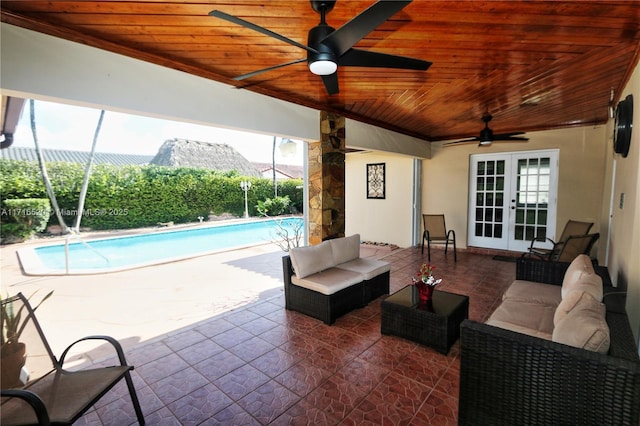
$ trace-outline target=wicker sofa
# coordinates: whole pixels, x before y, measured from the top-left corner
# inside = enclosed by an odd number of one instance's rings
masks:
[[[493,325],[466,320],[461,325],[461,354],[459,408],[459,425],[514,425],[518,424],[571,425],[579,424],[606,425],[638,425],[640,421],[640,365],[638,351],[624,306],[624,296],[613,288],[606,268],[596,266],[595,271],[604,281],[603,293],[604,313],[609,332],[607,349],[597,346],[596,350],[582,349],[545,338]],[[570,263],[550,262],[523,258],[517,261],[516,280],[550,284],[561,288]],[[542,299],[544,292],[537,292]]]
[[[289,255],[283,257],[283,273],[286,309],[297,311],[320,320],[330,325],[339,317],[354,309],[363,307],[380,296],[389,293],[390,264],[379,260],[360,257],[360,234],[324,241],[317,245],[290,249]]]

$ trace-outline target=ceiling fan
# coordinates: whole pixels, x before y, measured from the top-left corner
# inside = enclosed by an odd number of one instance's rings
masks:
[[[426,70],[431,66],[431,62],[405,57],[356,49],[352,47],[372,31],[412,1],[378,1],[336,30],[326,23],[326,14],[334,8],[336,1],[316,0],[311,0],[311,7],[320,14],[320,23],[308,32],[308,45],[304,45],[272,31],[218,10],[211,11],[209,15],[231,22],[292,45],[307,50],[307,57],[289,62],[269,67],[235,77],[235,81],[252,77],[265,72],[306,61],[311,72],[321,77],[329,96],[339,93],[338,77],[337,72],[338,66],[351,66],[406,69],[413,70]]]
[[[517,136],[525,133],[523,132],[514,132],[494,135],[492,130],[488,127],[488,123],[493,119],[492,115],[487,112],[482,116],[482,120],[485,124],[485,127],[481,131],[479,136],[474,137],[457,141],[449,142],[442,145],[445,146],[450,146],[478,142],[478,146],[489,146],[494,142],[525,142],[529,140],[529,138]]]

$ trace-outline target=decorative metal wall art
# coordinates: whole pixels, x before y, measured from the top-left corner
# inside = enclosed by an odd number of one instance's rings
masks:
[[[367,164],[367,199],[385,199],[385,163],[377,163],[373,164]]]

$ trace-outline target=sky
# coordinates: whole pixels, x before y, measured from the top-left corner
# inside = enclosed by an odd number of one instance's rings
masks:
[[[133,115],[109,111],[105,111],[96,147],[96,152],[154,155],[165,140],[177,138],[216,143],[225,143],[233,147],[250,162],[271,163],[273,154],[273,136],[269,136],[213,127]],[[35,114],[36,132],[39,144],[42,149],[59,149],[85,151],[90,151],[101,110],[35,100]],[[30,102],[26,101],[14,137],[14,146],[35,147],[30,121]],[[297,145],[296,156],[285,157],[276,148],[276,163],[302,165],[302,158],[304,147],[301,142],[295,141]],[[277,137],[277,145],[282,141]]]

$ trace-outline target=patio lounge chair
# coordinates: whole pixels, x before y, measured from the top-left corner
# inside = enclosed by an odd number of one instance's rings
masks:
[[[589,255],[593,246],[598,239],[600,235],[598,232],[593,234],[579,235],[573,235],[568,238],[562,246],[561,250],[550,259],[551,261],[570,262],[578,256],[578,255],[583,254]]]
[[[421,253],[424,254],[424,244],[427,240],[428,258],[430,262],[430,247],[431,243],[438,243],[445,244],[445,255],[447,252],[449,243],[453,243],[454,259],[457,262],[457,257],[455,233],[452,229],[447,231],[446,227],[444,214],[423,214],[423,220],[424,228],[422,242]]]
[[[59,359],[55,357],[35,316],[34,310],[25,297],[20,293],[15,296],[3,299],[1,303],[2,345],[2,354],[0,422],[3,425],[49,424],[63,425],[72,424],[79,418],[123,378],[125,379],[139,424],[144,425],[145,421],[139,403],[130,373],[133,367],[126,364],[125,358],[121,345],[113,338],[106,336],[90,336],[79,340],[66,348]],[[112,345],[117,353],[119,365],[70,371],[63,368],[65,358],[73,346],[78,342],[95,339],[104,340]]]
[[[546,260],[557,260],[564,244],[571,235],[586,235],[594,224],[591,222],[584,222],[572,220],[568,220],[559,239],[555,241],[547,237],[537,237],[532,240],[527,253],[529,257],[535,257]],[[554,246],[551,248],[536,247],[535,242],[544,242],[546,241],[550,242]],[[570,262],[573,258],[568,259]]]

